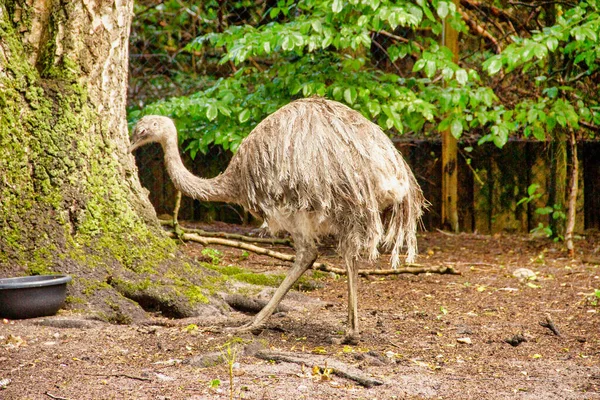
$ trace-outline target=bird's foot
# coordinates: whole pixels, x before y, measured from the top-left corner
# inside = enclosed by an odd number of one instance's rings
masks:
[[[341,344],[353,345],[357,345],[359,343],[360,339],[360,335],[357,333],[347,333],[342,339]]]

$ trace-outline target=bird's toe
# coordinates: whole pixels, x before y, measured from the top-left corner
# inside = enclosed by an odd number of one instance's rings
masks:
[[[360,339],[360,335],[356,333],[347,333],[343,338],[341,342],[343,344],[351,345],[355,345],[359,344]]]

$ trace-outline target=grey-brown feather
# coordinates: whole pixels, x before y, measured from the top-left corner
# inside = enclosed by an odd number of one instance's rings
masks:
[[[276,232],[282,230],[315,240],[325,235],[332,235],[337,238],[339,254],[356,258],[364,256],[372,260],[378,256],[378,246],[383,245],[392,249],[392,266],[398,266],[401,246],[405,243],[408,251],[407,261],[412,262],[417,252],[416,230],[425,202],[422,192],[411,171],[390,140],[379,127],[366,119],[359,113],[339,103],[318,98],[310,98],[290,103],[262,121],[243,142],[225,173],[236,177],[238,192],[245,207],[264,216],[271,230]]]

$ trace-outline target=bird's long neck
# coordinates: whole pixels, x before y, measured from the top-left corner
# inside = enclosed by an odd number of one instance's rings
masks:
[[[212,179],[203,179],[196,176],[186,169],[180,156],[176,138],[174,138],[166,141],[163,145],[165,163],[167,171],[175,187],[187,196],[203,201],[214,201],[235,202],[235,193],[231,193],[231,185],[227,185],[229,181],[225,175],[220,175]]]

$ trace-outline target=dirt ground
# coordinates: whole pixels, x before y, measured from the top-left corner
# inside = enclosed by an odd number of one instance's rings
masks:
[[[255,334],[233,335],[219,329],[225,326],[239,324],[251,317],[234,311],[230,316],[211,320],[170,320],[156,315],[151,324],[127,326],[104,324],[64,310],[52,318],[0,322],[0,399],[229,399],[319,399],[600,399],[600,305],[595,290],[600,288],[600,233],[590,233],[577,241],[578,251],[574,260],[567,257],[560,244],[527,236],[462,234],[452,235],[435,232],[419,236],[420,264],[452,266],[463,275],[423,274],[360,278],[359,310],[362,336],[357,346],[338,343],[346,321],[346,277],[329,274],[319,279],[320,287],[310,292],[290,293],[292,311],[272,316],[265,329]],[[222,261],[259,271],[285,271],[289,264],[230,248],[218,248],[226,254]],[[285,352],[306,361],[306,365],[265,360],[252,355],[256,350]],[[383,383],[369,388],[328,370],[334,366]],[[341,260],[325,247],[321,259],[342,267]],[[530,279],[517,280],[512,272],[523,267],[536,274]],[[181,248],[192,255],[200,253],[200,245],[189,244]],[[541,325],[549,317],[561,336]],[[219,362],[219,356],[229,350],[228,362]],[[378,265],[387,268],[385,255]]]

